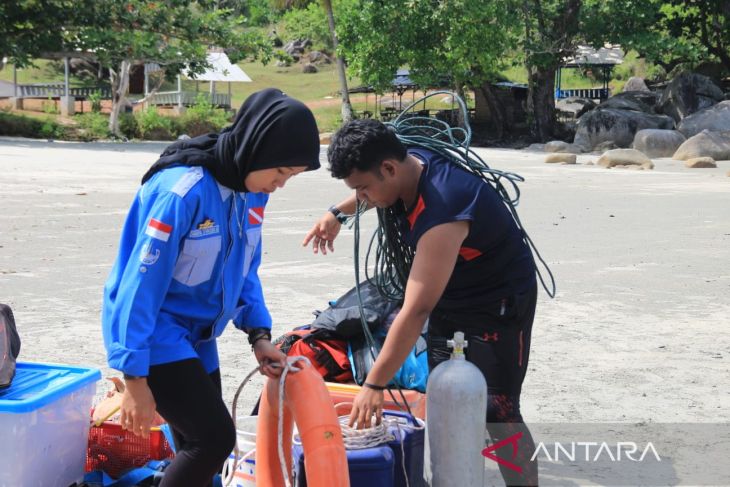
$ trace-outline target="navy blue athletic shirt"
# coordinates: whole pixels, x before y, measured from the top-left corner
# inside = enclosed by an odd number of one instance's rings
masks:
[[[490,313],[495,304],[527,290],[535,281],[535,271],[531,251],[523,241],[521,232],[503,201],[494,188],[475,175],[468,172],[439,154],[421,148],[412,148],[407,151],[422,162],[424,166],[420,177],[416,204],[400,216],[399,223],[407,244],[416,249],[419,240],[424,233],[435,226],[453,221],[470,221],[470,231],[463,243],[452,275],[436,308],[440,312],[459,316],[470,315],[475,317]]]

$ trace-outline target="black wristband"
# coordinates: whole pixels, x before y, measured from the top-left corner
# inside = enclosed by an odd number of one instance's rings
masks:
[[[127,380],[141,379],[145,379],[148,377],[144,376],[136,376],[124,373],[123,376],[124,379]]]
[[[339,209],[334,205],[333,205],[327,210],[334,215],[337,221],[341,224],[347,223],[346,222],[349,217],[345,214]]]
[[[261,339],[266,339],[271,341],[271,334],[269,329],[265,328],[247,328],[245,330],[248,335],[248,340],[249,344],[253,347],[256,342]]]
[[[380,391],[384,391],[388,387],[372,384],[364,381],[363,386],[373,390]]]

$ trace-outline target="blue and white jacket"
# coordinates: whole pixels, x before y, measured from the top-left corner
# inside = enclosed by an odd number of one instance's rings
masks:
[[[105,286],[102,314],[103,334],[109,366],[130,375],[147,376],[149,366],[199,357],[207,371],[212,372],[219,367],[216,340],[231,319],[238,328],[250,327],[271,328],[271,317],[266,307],[257,271],[261,260],[261,228],[268,195],[260,193],[237,193],[219,184],[209,171],[201,167],[173,167],[158,172],[140,188],[126,218],[117,259]]]

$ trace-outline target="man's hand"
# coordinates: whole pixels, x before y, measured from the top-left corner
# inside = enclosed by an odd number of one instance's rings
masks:
[[[150,433],[150,429],[155,418],[156,408],[156,403],[147,383],[146,378],[126,379],[126,387],[123,394],[120,411],[121,411],[121,422],[122,428],[144,438],[148,438]]]
[[[323,255],[327,255],[327,248],[334,253],[334,248],[333,243],[341,228],[341,224],[329,210],[315,224],[311,230],[306,234],[301,246],[306,247],[312,241],[313,252],[316,254],[321,250]]]
[[[260,370],[262,374],[270,378],[277,378],[281,375],[282,371],[286,364],[286,355],[277,348],[267,339],[258,339],[253,346],[255,356],[257,361],[261,366]]]
[[[374,414],[376,418],[375,425],[380,424],[382,417],[382,412],[384,400],[384,392],[365,387],[362,388],[354,400],[348,423],[349,426],[351,427],[357,424],[357,429],[367,428],[371,427],[371,419]]]

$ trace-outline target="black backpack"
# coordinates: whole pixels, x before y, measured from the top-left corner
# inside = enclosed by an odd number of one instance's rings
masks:
[[[326,309],[318,314],[311,326],[315,329],[325,329],[334,333],[339,337],[346,340],[356,339],[364,336],[361,322],[357,288],[352,288],[333,303]],[[388,316],[392,312],[398,307],[400,303],[389,300],[380,295],[376,287],[368,281],[363,281],[360,285],[360,294],[362,299],[364,319],[371,332],[380,327]]]
[[[14,316],[10,307],[4,304],[0,303],[0,390],[9,387],[15,374],[16,364],[16,359],[19,353],[21,342],[16,328]]]

